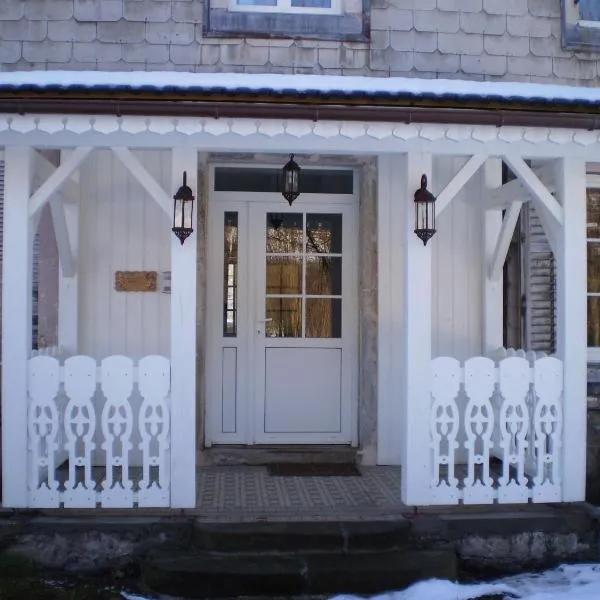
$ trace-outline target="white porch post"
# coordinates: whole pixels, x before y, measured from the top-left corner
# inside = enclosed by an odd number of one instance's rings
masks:
[[[171,507],[192,508],[196,505],[196,375],[196,264],[197,230],[182,245],[176,236],[172,234],[171,253]],[[182,175],[186,170],[188,184],[196,196],[198,195],[197,177],[198,161],[197,153],[194,149],[174,148],[172,152],[171,186],[173,195],[182,183]],[[194,208],[197,216],[197,201]]]
[[[489,356],[497,349],[503,345],[503,275],[496,279],[491,279],[489,267],[492,263],[496,246],[502,227],[502,209],[483,210],[484,253],[483,270],[484,268],[483,317],[483,350],[484,356]],[[484,185],[487,191],[500,187],[502,183],[502,160],[495,158],[489,158],[486,162],[484,169]]]
[[[3,506],[8,507],[27,507],[28,501],[27,476],[28,472],[27,449],[28,432],[27,427],[27,362],[31,348],[32,323],[31,318],[31,256],[28,205],[31,189],[31,149],[27,147],[7,147],[5,151],[5,183],[4,206],[2,296],[2,464]]]
[[[563,501],[568,502],[585,500],[586,460],[587,378],[587,333],[586,329],[587,297],[586,203],[586,166],[583,159],[564,158],[557,161],[556,184],[557,195],[563,207],[563,224],[557,256],[557,276],[558,324],[557,354],[564,362],[563,469]]]
[[[432,248],[435,238],[426,247],[414,232],[414,192],[419,188],[422,174],[427,174],[431,190],[432,170],[431,154],[409,153],[396,162],[404,184],[398,190],[397,201],[404,212],[404,291],[403,314],[404,333],[402,337],[404,373],[400,391],[404,415],[404,431],[397,433],[402,436],[403,450],[403,467],[401,489],[402,501],[408,505],[428,505],[431,479],[431,459],[429,417],[431,401],[430,388],[430,378],[432,351]]]

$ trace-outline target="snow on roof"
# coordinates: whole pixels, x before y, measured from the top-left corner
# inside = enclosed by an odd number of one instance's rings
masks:
[[[561,85],[509,82],[487,82],[454,80],[387,77],[299,75],[159,72],[45,71],[18,72],[0,73],[0,91],[52,90],[57,91],[73,89],[137,91],[256,93],[322,96],[416,97],[516,101],[571,104],[576,103],[600,105],[600,88],[593,88]]]

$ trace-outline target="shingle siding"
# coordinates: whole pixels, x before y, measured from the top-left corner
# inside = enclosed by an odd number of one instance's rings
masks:
[[[208,38],[203,36],[204,4],[198,0],[23,0],[1,0],[0,9],[0,70],[63,69],[229,71],[383,75],[547,82],[594,86],[598,77],[600,53],[567,51],[561,47],[561,0],[372,0],[370,14],[370,42],[342,42],[300,39]]]

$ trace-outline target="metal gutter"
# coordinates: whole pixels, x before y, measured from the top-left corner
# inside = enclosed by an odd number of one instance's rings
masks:
[[[17,114],[63,114],[156,116],[226,118],[294,119],[317,121],[322,120],[476,125],[565,128],[592,130],[600,129],[600,113],[567,111],[541,110],[530,110],[519,108],[510,108],[508,101],[505,107],[489,107],[433,106],[372,105],[366,98],[362,105],[313,101],[309,103],[293,102],[274,102],[206,100],[154,99],[147,100],[134,98],[116,99],[87,97],[83,98],[5,97],[0,97],[0,113]]]

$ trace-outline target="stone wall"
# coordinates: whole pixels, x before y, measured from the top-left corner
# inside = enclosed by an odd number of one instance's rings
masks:
[[[162,70],[301,73],[388,76],[404,76],[547,82],[595,85],[600,53],[564,51],[561,47],[561,0],[371,0],[371,7],[365,16],[370,25],[370,42],[343,42],[302,39],[270,39],[235,37],[208,37],[204,35],[205,6],[202,0],[1,0],[0,6],[0,70],[54,69],[99,70]]]

